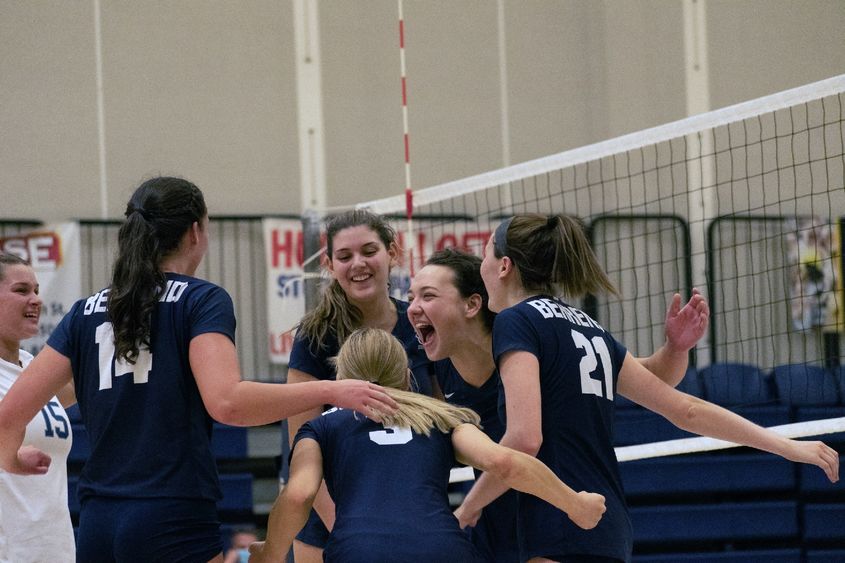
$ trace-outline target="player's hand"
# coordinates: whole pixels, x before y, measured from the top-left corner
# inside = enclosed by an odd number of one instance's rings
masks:
[[[372,383],[360,380],[345,379],[333,382],[333,391],[335,396],[332,404],[341,408],[354,410],[380,423],[382,414],[392,414],[397,410],[398,406],[394,399],[387,394],[383,387]]]
[[[791,448],[784,457],[792,461],[805,463],[815,465],[819,467],[823,470],[830,481],[834,483],[839,481],[839,456],[838,452],[820,441],[810,441],[790,440],[791,444]]]
[[[250,544],[248,550],[250,555],[248,559],[249,563],[263,563],[270,560],[264,554],[265,541],[258,541]]]
[[[23,475],[41,475],[46,474],[49,469],[51,462],[51,457],[39,449],[32,446],[23,446],[18,450],[17,461],[17,465],[8,472]]]
[[[681,309],[681,294],[674,294],[667,311],[665,322],[665,333],[668,345],[675,351],[687,352],[705,335],[709,322],[709,305],[697,288],[693,288],[689,301]]]
[[[577,492],[576,508],[568,513],[569,518],[577,525],[584,529],[592,529],[597,525],[606,510],[605,501],[605,497],[599,494],[583,491]]]
[[[481,514],[481,510],[473,511],[467,508],[465,504],[461,504],[453,513],[458,520],[460,529],[463,529],[469,526],[475,526]]]

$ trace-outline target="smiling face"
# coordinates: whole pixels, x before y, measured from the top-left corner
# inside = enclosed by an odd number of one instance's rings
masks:
[[[329,258],[329,271],[352,303],[364,303],[386,297],[388,292],[389,271],[396,258],[396,250],[394,245],[387,249],[376,232],[366,226],[361,225],[342,229],[336,233],[332,242],[332,252]]]
[[[39,288],[35,274],[31,266],[14,264],[5,266],[0,275],[0,340],[10,347],[18,348],[20,341],[35,336],[38,332],[38,323],[41,311],[42,301],[38,294]]]
[[[498,313],[508,305],[504,301],[504,295],[502,289],[502,285],[499,275],[502,259],[495,256],[494,249],[494,237],[492,234],[484,248],[481,269],[481,276],[489,296],[488,308],[492,311]]]
[[[455,284],[455,275],[449,267],[437,265],[427,265],[420,270],[412,280],[408,296],[410,303],[407,314],[429,359],[433,361],[453,356],[456,346],[460,346],[462,339],[470,328],[472,312],[477,310],[481,298],[476,295],[475,304],[470,303],[470,298],[463,297]]]

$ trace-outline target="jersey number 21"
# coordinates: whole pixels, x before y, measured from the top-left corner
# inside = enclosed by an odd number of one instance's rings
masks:
[[[583,394],[599,396],[613,401],[613,380],[610,354],[604,339],[599,336],[588,339],[583,333],[572,329],[571,334],[576,347],[584,350],[585,354],[579,363],[580,379]],[[603,372],[603,378],[606,390],[603,389],[602,380],[593,378],[592,375],[600,365]]]

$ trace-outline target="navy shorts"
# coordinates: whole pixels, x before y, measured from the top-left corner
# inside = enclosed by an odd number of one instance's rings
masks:
[[[309,545],[323,549],[325,548],[330,533],[320,518],[316,511],[312,509],[308,519],[305,525],[297,535],[296,540]]]
[[[81,504],[77,546],[77,560],[94,563],[128,562],[207,562],[222,552],[222,542],[219,519],[215,502],[208,500],[163,498],[135,499],[100,497],[88,497]]]

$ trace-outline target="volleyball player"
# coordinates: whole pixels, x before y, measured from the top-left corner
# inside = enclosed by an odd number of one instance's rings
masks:
[[[338,353],[339,346],[352,331],[360,327],[372,327],[387,330],[401,342],[406,350],[413,375],[412,390],[428,395],[432,395],[432,376],[427,358],[406,315],[408,303],[389,296],[389,272],[399,256],[395,232],[383,217],[364,210],[354,210],[334,216],[327,224],[327,249],[325,262],[332,279],[323,292],[315,309],[307,314],[298,326],[289,362],[287,381],[293,383],[335,379],[335,370],[329,359]],[[334,508],[332,500],[323,488],[314,505],[316,510],[294,543],[294,552],[297,563],[322,562],[322,551],[334,518]],[[291,418],[288,422],[289,437],[292,442],[300,426],[320,414],[321,409],[316,407]]]
[[[500,441],[506,428],[498,413],[500,379],[492,356],[492,329],[495,316],[488,308],[488,298],[480,273],[481,258],[455,249],[447,248],[434,252],[411,282],[408,314],[429,359],[434,360],[436,378],[447,402],[475,410],[480,416],[483,431],[493,440]],[[666,343],[652,356],[640,361],[654,366],[662,378],[674,385],[686,370],[688,351],[705,333],[709,316],[709,307],[698,291],[694,290],[689,302],[681,309],[681,295],[674,295],[666,315]],[[519,561],[516,527],[516,491],[509,490],[486,507],[471,532],[472,541],[488,561],[507,563]]]
[[[208,248],[208,218],[204,197],[197,187],[184,179],[161,177],[145,181],[130,198],[118,237],[118,251],[110,287],[76,303],[50,337],[47,344],[12,387],[0,405],[0,466],[14,473],[39,473],[44,469],[17,455],[27,424],[44,404],[72,379],[92,448],[78,482],[81,505],[77,557],[79,561],[222,561],[222,547],[216,505],[220,491],[216,467],[210,446],[212,418],[227,424],[256,425],[270,423],[327,402],[360,410],[370,406],[388,411],[396,404],[379,387],[361,381],[320,382],[289,386],[242,381],[234,343],[235,318],[231,298],[221,287],[193,277]]]
[[[51,399],[26,425],[24,446],[18,453],[18,457],[34,456],[35,476],[19,476],[0,470],[0,562],[32,561],[75,562],[75,544],[68,504],[66,460],[72,445],[72,430],[64,407],[76,403],[72,387],[68,386]],[[37,278],[32,267],[16,255],[0,252],[0,401],[33,358],[30,354],[21,348],[21,341],[37,335],[42,305]]]
[[[772,452],[794,461],[818,465],[832,482],[838,480],[838,454],[822,442],[790,440],[753,424],[731,412],[673,389],[636,361],[625,348],[589,316],[555,296],[561,294],[573,297],[602,290],[616,292],[598,263],[578,220],[565,216],[522,215],[501,222],[486,244],[481,271],[491,310],[498,312],[493,329],[493,353],[505,391],[506,431],[500,443],[536,456],[572,487],[599,492],[607,498],[607,513],[596,528],[586,533],[573,526],[563,514],[550,505],[526,494],[519,497],[520,554],[523,561],[626,561],[631,557],[632,533],[612,443],[613,396],[618,393],[662,415],[685,430]],[[487,472],[481,476],[456,512],[462,524],[474,524],[483,508],[506,489]]]
[[[567,513],[577,527],[592,529],[605,510],[602,495],[585,492],[576,493],[532,457],[497,445],[476,427],[479,421],[477,413],[408,391],[390,391],[400,407],[396,414],[384,416],[383,423],[376,423],[350,410],[333,409],[303,425],[294,441],[289,480],[270,513],[266,543],[253,544],[251,561],[279,561],[284,557],[298,529],[303,525],[324,476],[337,507],[337,517],[324,552],[326,561],[382,563],[444,563],[480,561],[479,556],[451,513],[447,491],[449,472],[456,459],[499,476],[509,485],[544,498]],[[343,344],[337,357],[337,377],[371,380],[393,389],[409,389],[408,359],[402,345],[386,331],[366,327],[353,332]]]

